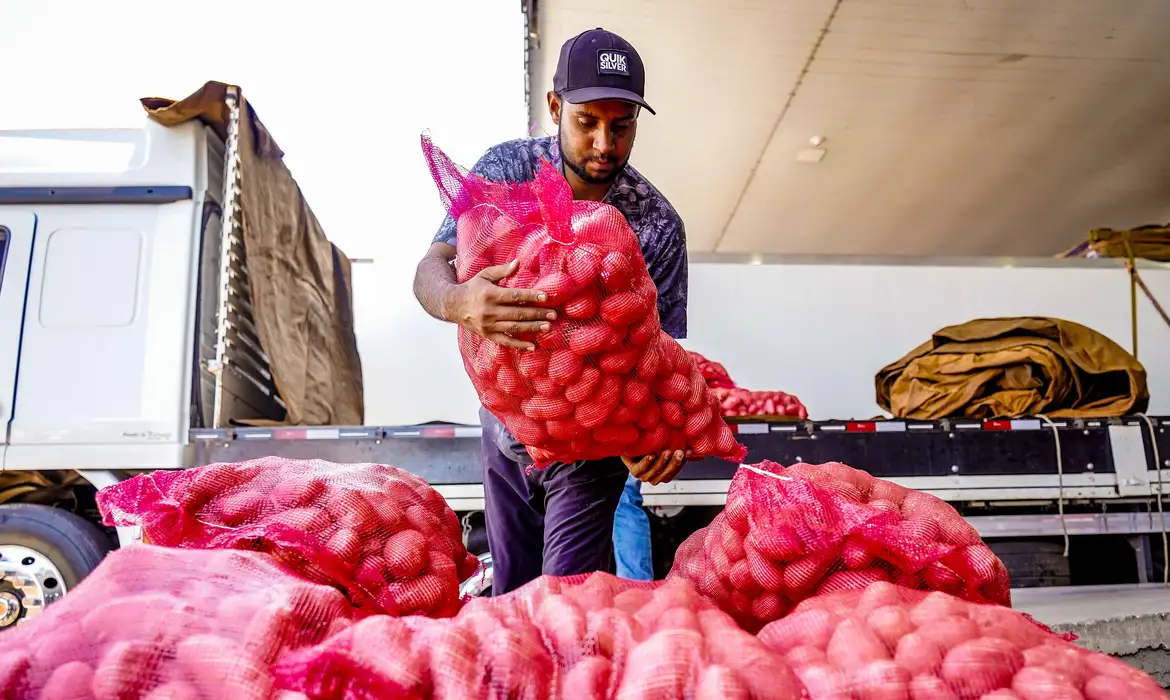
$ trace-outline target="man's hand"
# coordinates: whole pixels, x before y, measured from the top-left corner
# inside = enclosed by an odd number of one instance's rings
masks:
[[[519,266],[516,260],[511,263],[487,268],[466,282],[452,287],[444,300],[443,313],[444,318],[461,326],[482,337],[504,346],[524,350],[536,349],[534,344],[514,337],[520,335],[540,333],[549,330],[549,322],[555,320],[556,314],[552,310],[534,305],[546,303],[548,295],[537,290],[504,288],[497,286],[498,282],[514,274]]]
[[[623,461],[633,476],[641,481],[655,485],[672,481],[681,470],[685,463],[693,457],[693,452],[688,449],[685,453],[679,450],[674,452],[665,451],[660,454],[650,455],[639,458],[621,457]]]

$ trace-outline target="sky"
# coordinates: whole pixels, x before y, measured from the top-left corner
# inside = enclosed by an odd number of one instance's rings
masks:
[[[398,423],[433,419],[407,407],[397,397],[420,389],[409,377],[431,373],[430,391],[460,397],[426,413],[451,410],[450,420],[474,418],[475,399],[459,364],[453,329],[426,318],[411,295],[412,272],[444,215],[419,147],[420,132],[429,129],[437,145],[469,168],[488,146],[527,133],[523,62],[523,18],[518,0],[436,0],[432,2],[357,3],[351,0],[297,3],[249,0],[202,0],[196,3],[146,2],[142,0],[0,0],[0,129],[115,127],[139,125],[145,118],[137,99],[145,96],[184,97],[210,79],[239,85],[286,155],[285,160],[330,239],[352,258],[374,259],[355,267],[355,315],[366,378],[367,422]],[[424,337],[408,344],[403,337],[418,332]]]

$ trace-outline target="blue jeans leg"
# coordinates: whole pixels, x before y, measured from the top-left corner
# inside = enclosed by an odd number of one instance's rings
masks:
[[[631,475],[626,482],[615,515],[613,533],[613,542],[618,576],[623,578],[648,581],[654,579],[651,551],[651,538],[649,518],[642,506],[641,482]]]

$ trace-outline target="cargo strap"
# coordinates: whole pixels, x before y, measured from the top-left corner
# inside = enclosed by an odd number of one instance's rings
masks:
[[[1131,324],[1132,340],[1132,353],[1137,360],[1138,354],[1138,317],[1137,292],[1139,288],[1145,295],[1166,324],[1170,327],[1170,316],[1161,305],[1141,278],[1136,266],[1136,257],[1128,236],[1124,241],[1127,255],[1126,267],[1130,277]]]

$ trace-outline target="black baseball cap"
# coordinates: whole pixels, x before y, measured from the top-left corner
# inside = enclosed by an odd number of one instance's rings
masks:
[[[639,54],[628,42],[611,32],[598,28],[581,33],[570,39],[562,46],[553,82],[553,90],[570,103],[579,104],[604,100],[618,100],[640,105],[651,113],[656,113],[645,100],[645,69]]]

